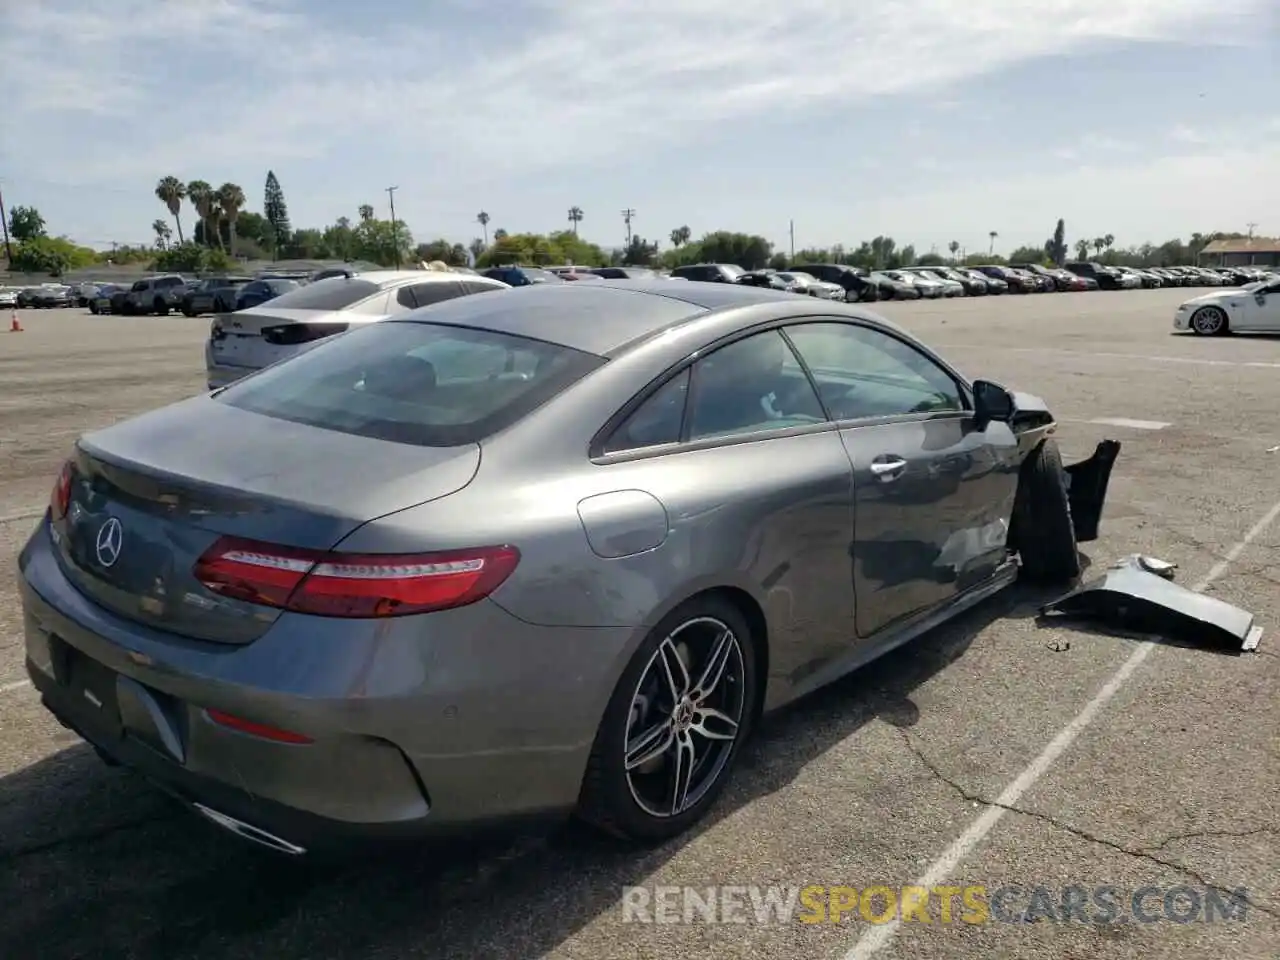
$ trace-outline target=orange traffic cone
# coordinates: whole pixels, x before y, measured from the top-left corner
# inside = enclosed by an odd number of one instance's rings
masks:
[[[11,323],[9,332],[23,332],[23,328],[17,314],[16,309],[11,312]]]

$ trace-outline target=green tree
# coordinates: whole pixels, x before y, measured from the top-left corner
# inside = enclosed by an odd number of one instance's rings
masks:
[[[305,259],[327,259],[342,256],[339,252],[331,250],[322,231],[312,228],[302,228],[292,231],[287,245],[283,252],[287,256]]]
[[[234,268],[234,261],[221,251],[191,242],[176,245],[160,253],[151,264],[151,269],[159,271],[198,273],[224,271]]]
[[[1092,245],[1097,255],[1101,255],[1102,251],[1106,248],[1107,244],[1106,239],[1102,237],[1097,237],[1092,241]]]
[[[229,241],[227,247],[234,258],[236,252],[236,235],[237,221],[240,212],[246,204],[246,198],[242,188],[236,184],[227,182],[217,189],[216,196],[216,204],[229,227]]]
[[[949,242],[948,249],[951,254],[951,258],[954,262],[957,256],[961,246],[958,241],[953,240]]]
[[[15,247],[10,263],[10,270],[17,272],[61,276],[67,269],[77,269],[92,265],[96,259],[95,250],[74,244],[65,237],[50,237],[42,235],[22,241]]]
[[[469,260],[466,247],[459,243],[451,243],[445,239],[441,238],[429,243],[418,244],[413,253],[414,258],[420,261],[429,262],[439,260],[450,266],[464,266],[468,264]]]
[[[923,267],[944,265],[946,261],[942,256],[936,253],[930,252],[917,257],[914,265]]]
[[[367,222],[373,220],[375,211],[372,205],[364,204],[358,208],[358,213],[359,219],[363,222]]]
[[[13,240],[20,243],[47,237],[46,222],[35,207],[19,205],[12,208],[10,212],[8,228]]]
[[[1089,260],[1090,241],[1086,239],[1079,239],[1075,244],[1076,256],[1078,260],[1085,261]]]
[[[748,270],[761,269],[769,263],[774,253],[772,244],[762,236],[726,231],[717,231],[704,235],[700,240],[687,242],[664,255],[661,260],[670,266],[702,262],[734,263]],[[626,259],[628,252],[624,250],[621,258]]]
[[[271,227],[271,249],[277,252],[290,242],[291,228],[286,201],[281,187],[273,170],[269,170],[265,181],[263,215]]]
[[[1044,264],[1047,258],[1045,250],[1041,248],[1028,246],[1023,246],[1013,250],[1009,255],[1007,260],[1011,263],[1023,263]]]
[[[494,231],[493,238],[496,241],[508,237],[508,231],[502,228],[498,228]]]
[[[477,260],[487,247],[487,243],[480,238],[474,238],[467,247],[475,261]]]
[[[156,197],[163,203],[174,220],[177,228],[180,243],[185,242],[180,217],[182,200],[187,196],[187,188],[176,176],[165,176],[158,181],[154,192]]]
[[[411,257],[413,249],[412,235],[407,225],[399,220],[393,225],[390,221],[369,217],[363,219],[351,232],[353,259],[367,261],[388,267],[398,262],[404,263]]]
[[[653,264],[658,254],[659,245],[657,241],[649,242],[637,234],[632,236],[631,241],[623,250],[622,261],[624,265],[639,266],[649,266]]]
[[[186,197],[196,211],[206,246],[212,244],[215,224],[213,222],[215,206],[215,196],[212,186],[206,181],[197,179],[189,182],[186,186]]]
[[[481,210],[477,215],[476,220],[482,227],[484,245],[486,248],[489,244],[488,227],[491,218],[487,212]]]
[[[168,247],[168,242],[172,232],[166,222],[160,219],[153,221],[152,228],[156,236],[156,249],[163,251]]]
[[[678,248],[688,243],[691,238],[691,230],[686,224],[672,230],[669,236],[673,247]]]
[[[1045,245],[1045,251],[1051,264],[1061,267],[1066,260],[1069,248],[1065,238],[1065,225],[1064,220],[1060,218],[1057,222],[1052,238]]]
[[[584,218],[584,214],[581,208],[577,206],[572,206],[568,212],[568,221],[570,222],[572,231],[576,237],[578,231],[578,226]]]

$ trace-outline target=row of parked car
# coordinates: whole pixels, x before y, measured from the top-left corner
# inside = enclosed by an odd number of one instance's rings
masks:
[[[1000,265],[907,267],[890,270],[872,270],[840,264],[802,264],[786,270],[744,270],[736,265],[714,263],[683,266],[672,271],[673,278],[707,282],[728,282],[773,288],[822,298],[853,301],[901,300],[1024,293],[1131,289],[1173,286],[1242,286],[1264,278],[1265,272],[1252,268],[1213,268],[1189,266],[1141,269],[1109,266],[1089,261],[1070,261],[1060,268],[1031,263]]]

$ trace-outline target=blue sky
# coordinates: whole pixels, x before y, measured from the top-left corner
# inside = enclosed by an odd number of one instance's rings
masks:
[[[760,232],[784,248],[792,219],[798,246],[857,242],[884,233],[924,250],[956,240],[971,250],[987,248],[989,231],[998,230],[997,249],[1042,242],[1064,216],[1069,239],[1111,233],[1123,245],[1218,228],[1280,235],[1280,9],[1269,0],[789,0],[636,0],[521,0],[498,8],[447,0],[120,0],[48,0],[10,5],[0,16],[0,62],[6,65],[6,102],[0,117],[0,182],[7,204],[37,205],[53,231],[95,246],[152,241],[151,222],[166,213],[151,191],[161,176],[239,183],[258,210],[268,167],[281,181],[295,226],[322,226],[368,202],[386,216],[386,186],[397,185],[397,213],[420,239],[477,237],[480,209],[509,232],[559,229],[571,204],[584,209],[583,236],[609,246],[622,243],[622,208],[635,208],[635,232],[664,241],[675,226]]]

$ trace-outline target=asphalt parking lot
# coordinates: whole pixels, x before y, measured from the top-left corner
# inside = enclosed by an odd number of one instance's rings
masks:
[[[1060,441],[1070,460],[1088,455],[1101,437],[1123,440],[1099,542],[1085,545],[1095,570],[1136,551],[1179,563],[1178,579],[1252,610],[1266,630],[1258,654],[1235,655],[1035,624],[1036,596],[1013,591],[768,722],[710,822],[693,835],[646,852],[626,849],[575,828],[341,865],[297,866],[240,845],[94,754],[44,713],[24,677],[15,581],[17,552],[43,508],[58,465],[79,432],[200,391],[206,319],[91,317],[84,311],[25,311],[23,334],[0,333],[0,957],[262,958],[565,957],[598,959],[683,957],[1214,958],[1273,960],[1280,952],[1280,516],[1280,339],[1176,337],[1170,331],[1173,306],[1193,291],[1169,290],[882,304],[880,309],[952,357],[964,371],[1044,396],[1061,420]],[[908,922],[875,925],[854,911],[841,922],[759,921],[747,890],[744,923],[682,922],[626,921],[622,904],[626,887],[744,888],[903,886],[1020,887],[1009,909],[983,923],[945,922],[937,906]],[[1174,922],[1160,898],[1180,885],[1206,903],[1212,889],[1247,892],[1243,916]],[[1116,887],[1124,923],[1060,919],[1062,890]],[[1052,893],[1054,915],[1025,915],[1037,886]],[[1131,895],[1145,887],[1148,919],[1128,914]],[[1192,913],[1185,890],[1171,912]]]

